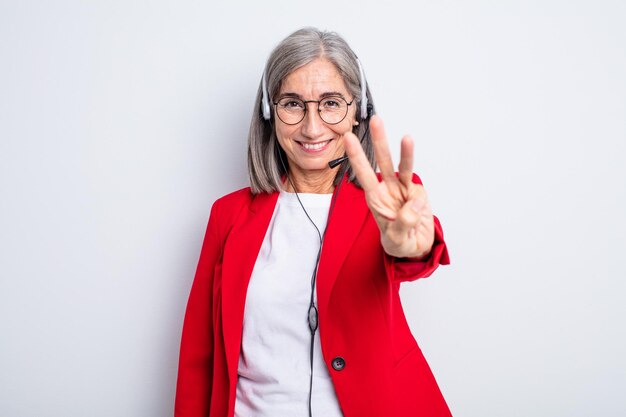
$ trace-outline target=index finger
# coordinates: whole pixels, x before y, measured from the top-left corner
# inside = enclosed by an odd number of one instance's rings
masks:
[[[354,172],[358,179],[362,188],[366,191],[370,190],[376,187],[379,183],[378,179],[366,156],[358,139],[352,132],[345,133],[344,140],[346,152]]]

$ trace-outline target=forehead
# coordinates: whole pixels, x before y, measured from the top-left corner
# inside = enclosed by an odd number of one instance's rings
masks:
[[[317,59],[297,69],[284,78],[281,84],[280,94],[294,93],[305,98],[317,98],[325,93],[336,92],[348,97],[348,92],[343,78],[333,63],[324,58],[317,58]]]

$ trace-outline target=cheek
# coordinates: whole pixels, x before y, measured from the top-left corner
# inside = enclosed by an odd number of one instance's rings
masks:
[[[334,128],[335,133],[336,133],[340,135],[344,135],[349,132],[354,132],[355,130],[354,131],[355,125],[354,127],[355,120],[351,118],[350,120],[345,120]]]
[[[283,148],[289,143],[288,139],[293,136],[293,131],[294,129],[289,126],[283,125],[282,126],[276,125],[275,129],[275,133],[278,140],[280,144]]]
[[[352,131],[351,126],[352,125],[346,125],[344,129],[335,131],[337,134],[338,138],[336,146],[337,149],[345,150],[345,145],[344,147],[345,141],[344,136],[347,132]]]

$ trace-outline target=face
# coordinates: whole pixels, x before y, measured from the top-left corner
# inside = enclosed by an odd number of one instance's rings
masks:
[[[296,125],[288,125],[281,121],[278,117],[274,117],[277,138],[288,159],[291,175],[296,179],[301,179],[307,181],[314,178],[320,180],[326,177],[334,178],[337,170],[328,168],[328,161],[344,156],[344,142],[343,135],[351,130],[355,124],[356,101],[348,107],[348,115],[338,124],[327,124],[321,118],[317,110],[317,103],[306,103],[307,109],[304,119]],[[334,65],[330,61],[319,58],[294,71],[283,80],[278,96],[272,99],[276,102],[286,96],[298,97],[302,100],[320,100],[330,94],[343,97],[348,103],[354,100],[349,92],[342,77]]]

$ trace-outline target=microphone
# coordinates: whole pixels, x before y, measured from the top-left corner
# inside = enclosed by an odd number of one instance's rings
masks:
[[[371,104],[367,104],[367,118],[365,119],[367,122],[366,128],[364,133],[362,137],[360,138],[359,142],[362,144],[369,131],[369,120],[373,114],[373,107]],[[331,169],[335,168],[342,163],[348,159],[348,155],[343,155],[345,156],[329,161],[328,165]]]
[[[349,158],[347,157],[349,156],[344,156],[330,161],[328,164],[331,169],[336,167]]]

